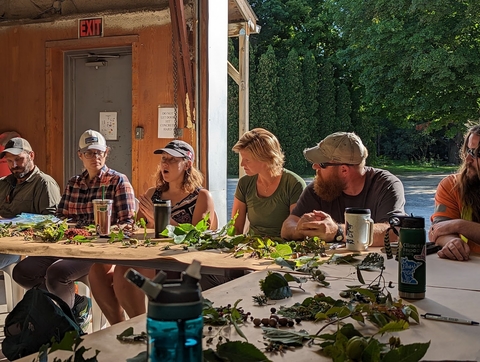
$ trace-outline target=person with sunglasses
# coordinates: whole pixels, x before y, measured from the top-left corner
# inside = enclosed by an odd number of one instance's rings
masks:
[[[323,139],[317,146],[304,150],[304,157],[311,163],[316,175],[313,182],[309,184],[300,197],[296,206],[283,224],[281,234],[282,238],[289,240],[302,240],[308,237],[316,236],[327,242],[343,242],[345,226],[345,208],[351,207],[371,209],[371,217],[374,221],[374,238],[373,245],[378,246],[383,245],[385,233],[389,226],[389,217],[395,214],[404,214],[405,199],[403,185],[397,177],[387,171],[366,166],[368,152],[361,140],[356,134],[347,132],[336,132]],[[390,232],[391,240],[395,240],[394,232]]]
[[[442,247],[437,253],[439,257],[455,260],[464,261],[469,260],[470,252],[480,253],[480,124],[470,126],[464,137],[464,141],[460,151],[460,155],[462,162],[457,173],[445,177],[438,185],[435,196],[435,208],[431,218],[432,224],[428,234],[429,240]]]
[[[44,173],[34,164],[35,154],[30,144],[27,140],[20,137],[13,137],[5,144],[5,148],[0,154],[0,159],[4,159],[11,174],[0,178],[0,217],[10,219],[15,217],[22,213],[41,214],[45,215],[50,214],[54,214],[61,197],[60,189],[57,183],[51,176]],[[0,254],[0,270],[20,260],[20,256],[16,255]]]
[[[83,163],[84,169],[82,173],[71,178],[68,182],[56,212],[57,217],[64,218],[76,223],[78,227],[94,224],[93,200],[105,198],[113,200],[111,223],[133,227],[136,202],[133,188],[126,175],[118,172],[107,167],[106,162],[109,151],[106,141],[102,134],[93,130],[86,130],[80,138],[77,154]],[[64,300],[72,310],[77,322],[83,330],[87,328],[91,318],[90,310],[91,302],[86,297],[76,294],[74,282],[89,274],[93,262],[71,259],[63,259],[47,257],[29,257],[24,259],[14,267],[13,278],[17,283],[27,289],[38,286],[56,295]]]

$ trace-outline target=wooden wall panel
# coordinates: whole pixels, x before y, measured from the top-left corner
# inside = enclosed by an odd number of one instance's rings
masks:
[[[159,105],[174,104],[173,85],[172,37],[170,24],[164,22],[165,15],[153,12],[148,15],[153,17],[148,25],[144,23],[108,27],[108,17],[105,21],[105,37],[93,39],[77,39],[77,18],[46,24],[0,26],[0,68],[5,69],[3,81],[0,85],[0,133],[7,131],[17,131],[32,144],[36,154],[35,162],[40,168],[54,177],[62,188],[64,184],[63,175],[63,63],[64,51],[79,49],[101,48],[118,46],[128,42],[132,47],[132,181],[137,194],[154,185],[154,174],[157,166],[158,158],[152,154],[154,150],[163,146],[171,140],[157,138],[157,110]],[[195,146],[195,132],[185,129],[183,139]],[[136,140],[134,131],[137,126],[144,128],[144,139]],[[185,117],[179,113],[179,124],[183,126]]]

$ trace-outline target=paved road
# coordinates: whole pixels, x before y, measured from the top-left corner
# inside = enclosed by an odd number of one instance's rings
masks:
[[[427,231],[430,226],[430,216],[433,212],[435,191],[439,181],[448,174],[413,174],[399,176],[404,186],[406,201],[406,212],[415,216],[424,217]],[[227,205],[228,211],[227,215],[230,216],[233,202],[233,197],[238,180],[237,178],[228,179],[227,192]],[[308,184],[312,179],[306,179]]]

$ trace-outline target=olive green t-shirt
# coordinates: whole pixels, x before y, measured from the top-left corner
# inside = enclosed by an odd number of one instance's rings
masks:
[[[35,166],[34,170],[28,178],[20,184],[17,184],[14,176],[10,175],[0,178],[0,217],[7,218],[13,218],[22,213],[45,214],[54,214],[61,198],[59,186],[55,180],[50,176],[42,172]]]
[[[283,221],[290,215],[290,206],[296,203],[306,185],[304,180],[296,174],[284,168],[279,185],[273,194],[268,197],[259,197],[256,186],[258,175],[250,176],[243,176],[239,181],[236,189],[235,196],[238,200],[246,204],[247,210],[247,214],[250,224],[250,231],[257,235],[262,235],[274,237],[280,237]]]

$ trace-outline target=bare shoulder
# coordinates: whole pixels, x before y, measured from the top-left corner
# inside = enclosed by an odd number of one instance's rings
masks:
[[[199,198],[206,199],[204,200],[212,199],[212,195],[211,195],[210,191],[204,188],[203,188],[199,190]]]

